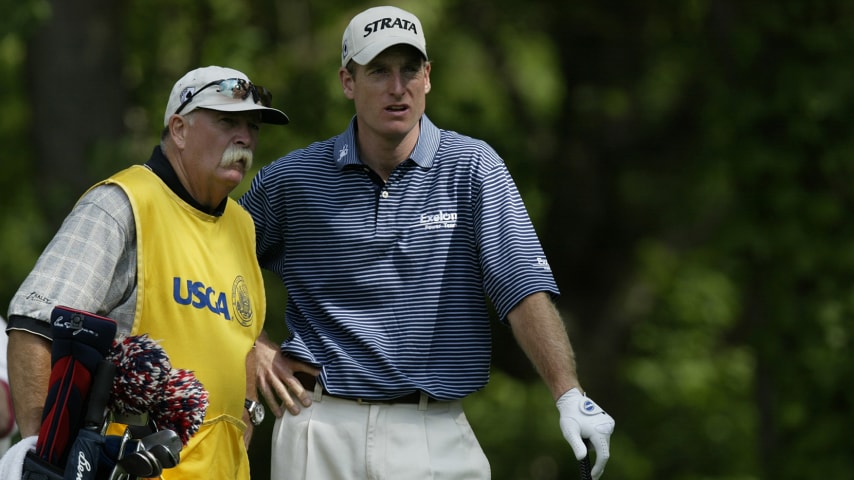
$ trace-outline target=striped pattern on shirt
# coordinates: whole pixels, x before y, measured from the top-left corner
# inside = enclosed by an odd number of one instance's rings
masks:
[[[526,296],[543,290],[554,296],[559,295],[547,261],[516,186],[501,158],[484,142],[436,127],[423,115],[419,141],[410,159],[399,165],[385,184],[378,183],[359,159],[355,146],[354,120],[343,134],[290,153],[261,169],[240,201],[253,217],[256,224],[258,256],[261,266],[278,274],[288,290],[286,321],[291,337],[281,346],[286,354],[322,367],[321,382],[330,393],[376,400],[390,399],[421,390],[440,400],[459,399],[483,387],[488,382],[491,350],[488,297],[502,321],[513,307]]]

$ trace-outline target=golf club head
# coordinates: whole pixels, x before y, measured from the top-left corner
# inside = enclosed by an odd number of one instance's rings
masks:
[[[130,480],[130,475],[126,473],[118,461],[128,453],[135,452],[138,448],[139,440],[133,439],[130,429],[126,428],[121,438],[120,444],[116,457],[115,455],[116,464],[110,474],[108,480]]]
[[[164,469],[172,468],[178,465],[180,460],[178,452],[174,452],[164,445],[154,445],[147,451],[155,457]]]
[[[139,450],[125,456],[118,461],[118,465],[128,474],[133,476],[145,478],[158,477],[162,472],[163,468],[158,459],[150,452],[146,450]]]
[[[180,453],[183,446],[181,439],[173,430],[165,429],[153,433],[140,440],[140,448],[150,452],[160,463],[163,468],[172,468],[178,464],[180,460]]]
[[[172,430],[164,429],[150,434],[143,438],[135,441],[135,450],[128,450],[117,463],[126,473],[139,477],[149,478],[159,476],[163,469],[176,467],[180,460],[180,452],[183,445],[178,435]],[[134,445],[130,442],[129,446]]]

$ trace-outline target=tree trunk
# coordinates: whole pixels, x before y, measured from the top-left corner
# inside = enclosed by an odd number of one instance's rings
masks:
[[[37,167],[36,187],[50,226],[57,227],[78,196],[95,181],[88,167],[89,161],[99,143],[118,139],[123,130],[122,114],[124,107],[124,94],[122,78],[122,3],[111,0],[79,0],[72,2],[53,0],[51,4],[52,15],[33,36],[28,45],[27,70],[33,124],[32,136]]]

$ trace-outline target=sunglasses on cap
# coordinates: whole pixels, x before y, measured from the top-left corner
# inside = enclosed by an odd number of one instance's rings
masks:
[[[185,100],[179,106],[173,114],[178,114],[197,96],[204,90],[213,86],[217,86],[217,92],[229,98],[244,100],[251,94],[255,104],[261,103],[264,107],[270,107],[272,103],[272,93],[264,87],[259,85],[255,85],[245,79],[237,78],[230,78],[213,81],[203,86],[194,92],[188,94]]]

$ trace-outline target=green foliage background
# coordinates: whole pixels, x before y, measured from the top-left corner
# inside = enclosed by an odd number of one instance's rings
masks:
[[[700,480],[848,478],[854,468],[847,431],[852,423],[852,333],[854,249],[852,226],[844,220],[852,207],[852,112],[854,3],[841,0],[762,0],[614,1],[404,0],[391,2],[416,12],[423,22],[434,66],[427,112],[436,124],[487,140],[502,154],[522,190],[563,293],[559,304],[576,347],[583,386],[618,420],[606,478]],[[258,166],[306,144],[341,132],[353,113],[337,82],[339,40],[348,18],[370,4],[344,1],[200,0],[195,2],[82,0],[69,9],[66,2],[24,0],[7,6],[0,21],[0,190],[0,304],[6,304],[79,194],[90,184],[125,166],[144,161],[158,138],[166,95],[177,78],[198,65],[219,64],[240,69],[275,93],[274,103],[290,114],[291,126],[265,128],[255,157]],[[578,467],[559,431],[554,403],[505,329],[495,324],[494,373],[489,387],[467,399],[465,405],[498,479],[573,479]],[[285,291],[268,275],[269,330],[282,339]],[[268,477],[270,421],[255,438],[251,453],[255,479]],[[64,18],[73,28],[53,38],[47,29]]]

